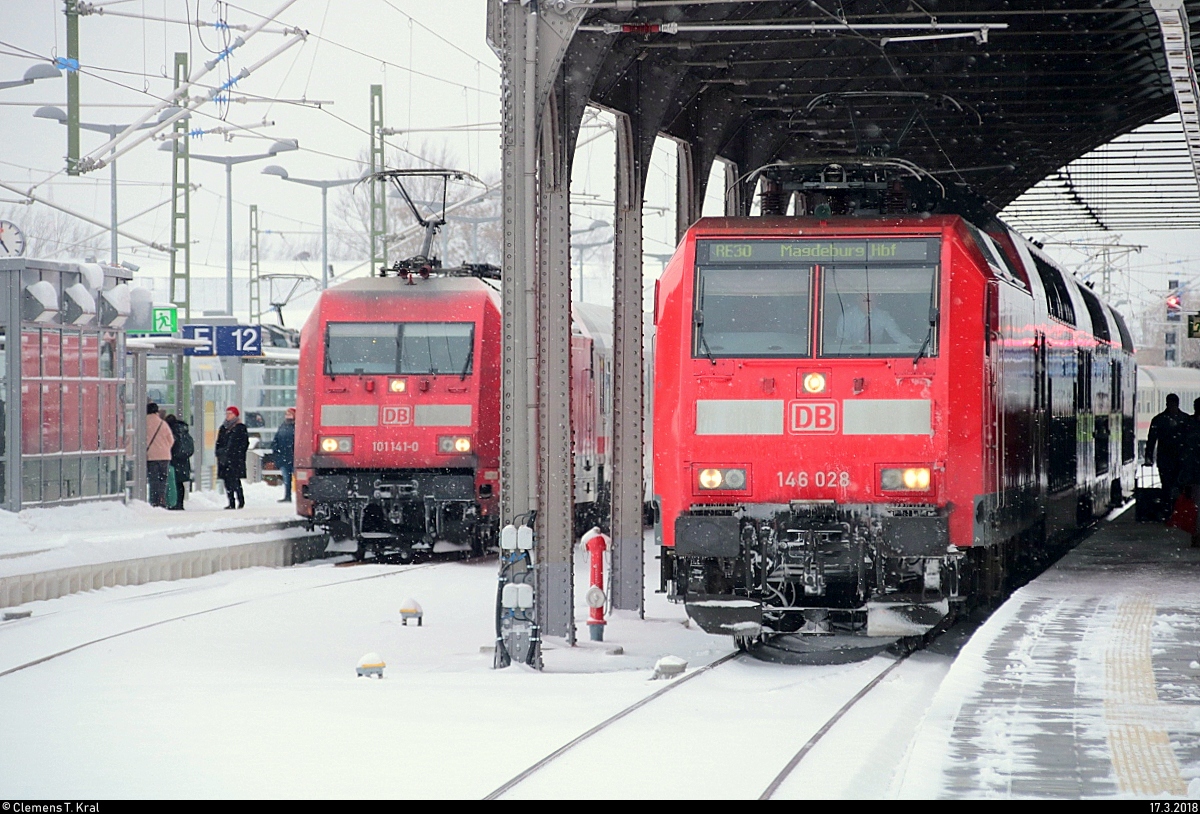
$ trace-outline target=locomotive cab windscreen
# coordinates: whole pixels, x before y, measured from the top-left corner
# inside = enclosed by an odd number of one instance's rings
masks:
[[[326,342],[326,374],[331,376],[344,375],[470,375],[473,362],[474,323],[329,323]]]
[[[814,289],[817,293],[817,355],[827,358],[936,356],[937,274],[940,241],[934,239],[855,241],[698,241],[693,356],[702,357],[806,358],[811,356]]]

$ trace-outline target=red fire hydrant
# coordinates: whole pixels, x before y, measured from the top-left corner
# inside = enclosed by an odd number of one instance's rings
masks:
[[[588,622],[589,636],[592,641],[603,641],[604,628],[606,624],[604,609],[607,600],[604,590],[604,554],[608,546],[609,538],[597,528],[593,528],[583,536],[582,541],[590,556],[590,587],[586,595],[586,600],[590,610]]]

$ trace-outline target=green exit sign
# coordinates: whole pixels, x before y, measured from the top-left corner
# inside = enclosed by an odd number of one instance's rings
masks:
[[[177,319],[177,308],[173,306],[167,306],[165,307],[154,307],[152,311],[152,324],[151,331],[155,333],[174,333],[178,330]]]

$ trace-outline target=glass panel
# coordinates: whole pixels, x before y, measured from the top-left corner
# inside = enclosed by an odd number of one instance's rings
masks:
[[[35,379],[31,381],[23,382],[21,386],[21,421],[22,439],[21,452],[26,455],[41,453],[41,382]]]
[[[80,479],[80,460],[74,456],[62,459],[61,492],[62,499],[71,499],[80,497],[82,493]]]
[[[110,383],[105,383],[101,385],[102,390],[100,427],[101,431],[101,449],[112,450],[119,448],[123,439],[118,440],[119,414],[119,402],[117,398],[117,385]]]
[[[86,333],[82,337],[82,375],[85,377],[99,377],[99,339],[97,335]]]
[[[698,356],[721,356],[797,357],[809,355],[809,334],[811,273],[809,265],[778,268],[709,267],[700,269],[697,283],[695,343],[694,354]]]
[[[41,367],[40,332],[36,329],[22,330],[21,337],[21,365],[23,378],[35,378],[41,376]]]
[[[92,497],[98,495],[99,483],[99,459],[92,457],[87,457],[82,460],[81,467],[81,495],[88,497]]]
[[[57,377],[62,375],[61,366],[61,332],[56,329],[42,329],[42,361],[43,375],[47,377]]]
[[[63,381],[61,388],[61,395],[62,451],[67,452],[79,451],[81,442],[80,403],[80,383],[76,381]]]
[[[116,334],[112,332],[106,332],[100,337],[99,360],[99,375],[103,378],[118,378],[116,352],[117,348]]]
[[[395,323],[330,323],[328,327],[326,347],[326,371],[328,375],[383,374],[397,373],[398,327]]]
[[[473,352],[473,323],[406,323],[401,326],[401,347],[400,374],[443,374],[466,375],[471,372]]]
[[[74,330],[64,329],[62,336],[62,376],[67,377],[77,377],[81,375],[80,360],[80,333]]]
[[[21,470],[22,474],[22,503],[41,502],[42,496],[41,458],[23,459]]]
[[[58,501],[62,496],[61,488],[62,476],[61,461],[55,458],[48,458],[42,460],[42,502]]]
[[[822,315],[822,356],[915,356],[924,346],[927,355],[936,355],[930,322],[931,313],[936,304],[935,273],[934,267],[860,267],[839,266],[826,269],[823,276]]]
[[[81,386],[81,435],[80,446],[85,451],[94,451],[99,449],[100,433],[99,402],[99,385],[94,382],[83,382]]]
[[[58,381],[50,382],[44,381],[41,386],[42,393],[41,400],[42,453],[56,453],[61,451],[61,403],[60,396],[61,386]]]

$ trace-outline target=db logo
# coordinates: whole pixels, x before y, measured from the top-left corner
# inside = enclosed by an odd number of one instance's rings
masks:
[[[837,419],[836,402],[830,401],[793,401],[791,405],[791,431],[795,433],[835,433],[837,429]]]
[[[412,422],[412,408],[409,406],[386,406],[382,408],[382,423],[386,425],[410,425]]]

